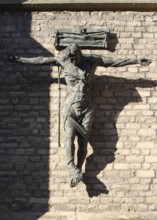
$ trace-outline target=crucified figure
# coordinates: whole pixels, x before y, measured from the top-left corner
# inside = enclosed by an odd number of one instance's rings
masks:
[[[94,111],[93,104],[93,94],[94,76],[97,66],[108,67],[122,67],[122,66],[138,64],[143,65],[148,65],[152,62],[150,60],[144,57],[140,58],[136,58],[124,59],[122,58],[114,59],[96,55],[83,55],[78,44],[72,44],[67,47],[63,52],[63,53],[55,57],[40,57],[28,58],[17,56],[10,56],[8,61],[15,62],[34,64],[38,64],[57,65],[61,66],[64,70],[64,75],[68,88],[69,94],[66,105],[65,109],[64,120],[64,127],[66,135],[66,139],[65,144],[67,159],[67,163],[71,177],[70,187],[75,187],[83,179],[82,168],[87,152],[87,148],[88,138],[90,133],[93,120],[93,115]],[[74,156],[75,154],[75,147],[74,143],[75,137],[77,137],[78,145],[77,160],[76,164]]]

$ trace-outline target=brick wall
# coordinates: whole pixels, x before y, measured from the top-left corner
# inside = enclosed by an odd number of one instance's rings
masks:
[[[157,173],[156,124],[157,94],[155,82],[157,78],[156,73],[157,36],[156,32],[157,14],[153,12],[73,12],[65,11],[63,12],[35,12],[31,13],[5,12],[0,12],[0,48],[1,52],[0,67],[0,194],[0,211],[7,211],[67,211],[88,212],[117,211],[135,211],[139,212],[156,211],[157,207]],[[84,168],[85,176],[83,181],[74,189],[69,187],[70,178],[67,169],[64,145],[65,135],[61,120],[61,149],[57,145],[58,85],[56,84],[57,68],[48,66],[38,66],[23,64],[12,64],[7,61],[7,55],[14,54],[28,56],[33,56],[57,54],[53,45],[52,30],[63,28],[83,27],[100,28],[109,28],[117,34],[118,40],[117,50],[113,53],[102,50],[83,51],[83,53],[93,53],[115,58],[123,57],[146,56],[152,60],[152,64],[146,68],[138,65],[118,68],[97,68],[96,74],[94,103],[95,107],[95,118],[88,148],[88,153]],[[62,115],[67,95],[67,85],[61,85],[61,101]]]

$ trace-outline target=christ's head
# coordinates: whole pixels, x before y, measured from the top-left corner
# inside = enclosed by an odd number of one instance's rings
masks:
[[[78,65],[78,63],[79,63],[81,59],[82,53],[78,44],[70,44],[66,49],[68,55],[71,61],[72,62],[76,65]]]

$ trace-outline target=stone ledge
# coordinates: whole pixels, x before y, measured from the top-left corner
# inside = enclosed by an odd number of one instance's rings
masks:
[[[98,11],[103,10],[107,10],[111,11],[120,10],[127,11],[125,10],[140,11],[156,11],[157,9],[157,1],[155,0],[123,0],[125,1],[119,0],[96,0],[98,1],[92,0],[10,0],[0,0],[0,11],[7,10],[15,11],[19,10],[40,11],[44,10],[47,11],[57,10],[55,11],[69,10],[73,11],[72,10],[76,11],[80,10],[85,11],[89,11],[87,10],[93,11],[97,10]]]
[[[153,220],[157,219],[157,212],[111,212],[94,213],[74,212],[48,212],[44,214],[40,213],[29,212],[13,213],[1,213],[0,211],[0,219],[7,220],[51,220],[77,220]]]

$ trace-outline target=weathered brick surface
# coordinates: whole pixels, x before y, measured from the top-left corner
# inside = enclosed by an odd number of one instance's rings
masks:
[[[156,57],[157,53],[156,30],[157,14],[153,12],[65,12],[48,12],[18,13],[0,12],[0,48],[1,52],[0,69],[0,190],[0,210],[5,211],[73,211],[81,212],[122,211],[156,211],[157,207],[156,201],[157,190],[155,186],[157,182],[156,161],[157,148],[156,137],[157,122],[156,113],[156,87],[153,81],[157,79],[156,70]],[[52,29],[63,28],[76,28],[74,27],[111,28],[113,32],[117,33],[119,42],[116,51],[112,53],[103,50],[83,51],[85,53],[94,53],[115,58],[120,57],[147,56],[154,61],[149,67],[132,66],[117,68],[98,68],[96,73],[98,76],[95,81],[95,119],[88,149],[88,155],[84,166],[85,180],[72,190],[69,186],[69,176],[66,164],[66,158],[64,146],[65,134],[63,128],[63,121],[61,121],[61,148],[57,148],[58,96],[58,87],[54,80],[57,76],[57,69],[49,66],[39,66],[20,64],[12,64],[7,61],[7,56],[11,54],[30,56],[57,54],[53,46]],[[61,101],[62,115],[67,93],[67,85],[61,85]]]

